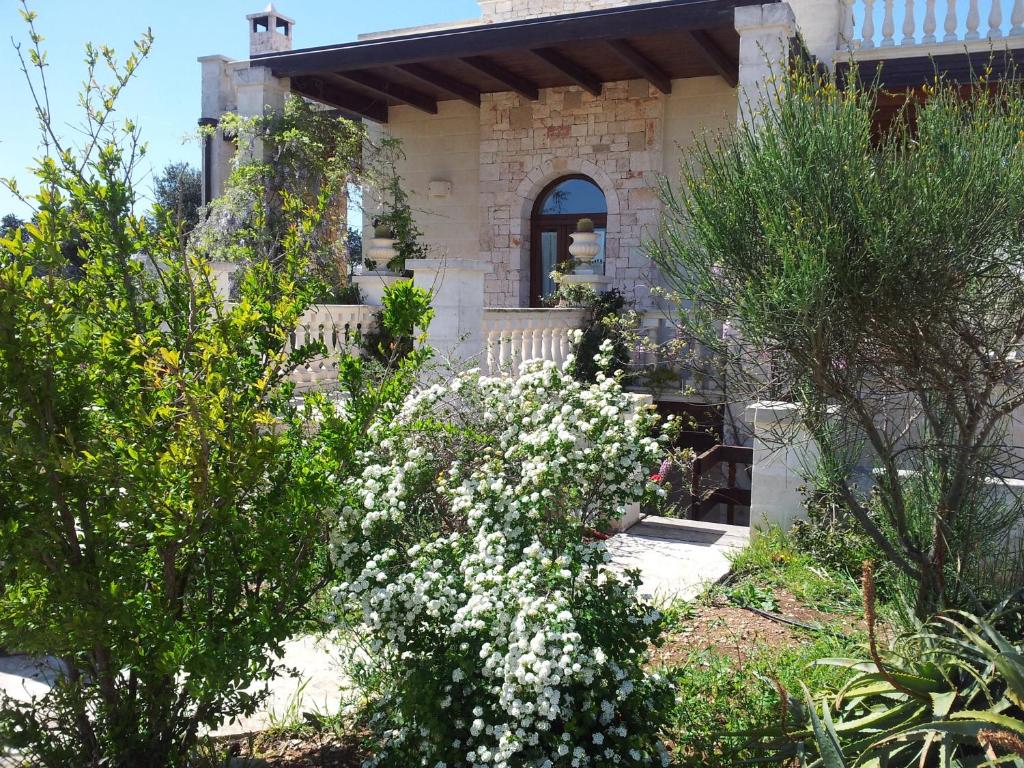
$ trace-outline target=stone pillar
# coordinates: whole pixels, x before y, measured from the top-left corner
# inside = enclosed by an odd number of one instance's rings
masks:
[[[735,27],[740,36],[738,75],[738,92],[739,99],[738,120],[739,124],[759,122],[758,115],[763,110],[771,107],[779,81],[788,66],[790,54],[790,42],[796,33],[795,16],[789,4],[782,3],[736,7],[734,17]]]
[[[806,517],[801,489],[806,483],[805,477],[815,468],[818,458],[818,446],[799,423],[797,404],[767,401],[752,404],[747,409],[747,420],[754,428],[754,450],[751,480],[751,498],[750,519],[752,531],[774,524],[787,531],[795,521]]]
[[[223,134],[216,128],[223,113],[235,110],[235,94],[230,70],[233,62],[223,55],[202,56],[198,60],[201,66],[201,116],[198,124],[211,132],[202,139],[203,202],[207,203],[222,193],[225,181],[230,172],[234,148],[232,143],[224,139]]]
[[[484,261],[448,261],[444,259],[408,259],[406,268],[412,270],[414,285],[432,291],[434,316],[427,331],[429,345],[435,349],[440,359],[477,367],[482,362],[486,343],[483,332],[484,292],[484,277],[492,265]]]
[[[852,10],[849,4],[843,0],[786,0],[793,12],[800,35],[808,52],[820,63],[827,68],[831,69],[838,50],[845,48],[849,42],[841,38],[848,32],[844,28],[847,14],[852,24]]]
[[[286,78],[276,78],[268,67],[250,66],[236,70],[233,78],[237,95],[237,114],[243,117],[255,117],[283,110],[286,99],[290,91],[290,80]],[[264,150],[261,141],[256,141],[253,146],[244,148],[244,151],[251,152],[253,157],[262,157]]]

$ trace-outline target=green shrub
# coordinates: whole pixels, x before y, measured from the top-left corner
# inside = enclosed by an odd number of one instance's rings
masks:
[[[912,585],[911,603],[922,620],[944,606],[980,606],[971,595],[980,586],[963,567],[982,561],[1023,513],[1019,503],[992,516],[993,505],[978,500],[994,489],[988,478],[1018,476],[1021,461],[1002,440],[1009,416],[1024,403],[1024,362],[1017,352],[1024,343],[1024,285],[1019,276],[1024,253],[1024,151],[1024,84],[1011,75],[997,83],[982,80],[965,89],[939,80],[879,135],[875,121],[880,88],[800,66],[778,77],[771,107],[729,135],[696,145],[677,191],[665,186],[666,227],[652,254],[685,306],[683,326],[729,372],[728,393],[734,403],[766,399],[792,401],[796,423],[816,444],[824,490],[841,503],[885,559]],[[762,439],[779,442],[787,437],[764,432]]]
[[[35,220],[23,237],[0,240],[0,506],[0,647],[58,659],[64,669],[51,692],[25,704],[0,696],[0,743],[21,750],[28,762],[48,766],[185,766],[200,733],[227,718],[254,712],[261,694],[247,689],[271,675],[284,640],[305,626],[307,601],[327,578],[325,514],[337,465],[305,440],[309,412],[294,400],[288,372],[318,352],[315,346],[288,353],[284,343],[311,297],[308,270],[309,239],[330,206],[287,196],[273,213],[288,224],[269,237],[265,209],[256,207],[231,248],[248,262],[236,305],[227,308],[214,291],[208,261],[225,255],[197,244],[185,251],[172,212],[156,210],[156,228],[132,212],[137,200],[131,183],[140,144],[135,126],[112,124],[117,97],[151,47],[147,37],[120,68],[109,50],[89,48],[84,102],[92,131],[79,151],[63,142],[48,109],[38,112],[51,154],[39,161]],[[40,75],[46,71],[34,27],[32,57]],[[102,62],[109,64],[114,83],[101,85]]]
[[[648,766],[664,764],[659,732],[672,700],[665,681],[643,670],[648,645],[660,634],[659,612],[637,600],[637,574],[621,575],[609,567],[605,545],[593,536],[630,503],[660,490],[647,480],[648,466],[660,457],[661,442],[649,436],[655,417],[645,409],[628,419],[634,401],[613,378],[585,386],[549,362],[533,361],[518,378],[486,378],[472,371],[410,395],[396,416],[386,415],[368,429],[375,442],[361,476],[347,484],[331,548],[343,579],[336,593],[342,615],[355,615],[375,665],[388,671],[381,698],[373,700],[371,721],[380,745],[374,765],[479,765],[524,768],[543,765]]]

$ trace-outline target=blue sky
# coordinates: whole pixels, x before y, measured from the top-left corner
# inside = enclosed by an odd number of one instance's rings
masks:
[[[265,7],[267,0],[66,0],[37,0],[29,4],[40,14],[37,24],[49,56],[50,95],[54,113],[66,136],[74,136],[71,125],[77,122],[76,95],[84,74],[83,51],[86,41],[109,44],[125,57],[134,39],[149,26],[155,35],[154,49],[121,103],[123,115],[137,121],[149,146],[148,166],[157,171],[170,161],[186,160],[199,165],[198,145],[187,141],[199,118],[200,86],[198,56],[216,53],[242,59],[249,52],[245,15]],[[313,46],[353,40],[358,33],[478,16],[476,0],[372,0],[276,0],[277,9],[295,19],[295,47]],[[0,69],[5,113],[0,121],[0,176],[15,176],[23,190],[34,189],[32,176],[26,169],[38,153],[38,137],[30,97],[10,40],[27,41],[26,32],[15,0],[0,0]],[[29,211],[5,190],[0,190],[0,216],[11,211],[25,218]],[[149,194],[149,179],[140,184],[140,192]]]

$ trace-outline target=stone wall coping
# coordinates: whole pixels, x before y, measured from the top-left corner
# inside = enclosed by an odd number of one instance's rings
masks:
[[[492,267],[491,262],[482,260],[452,260],[440,258],[427,258],[423,259],[410,259],[406,261],[405,268],[414,272],[418,269],[430,271],[449,271],[489,272]]]
[[[582,314],[587,310],[577,307],[486,307],[484,311],[487,313],[520,313],[524,314],[541,312],[548,313],[578,313]]]

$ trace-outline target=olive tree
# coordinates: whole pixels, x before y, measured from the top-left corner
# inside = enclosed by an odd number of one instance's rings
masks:
[[[652,255],[691,308],[682,320],[731,374],[730,399],[742,404],[762,398],[792,401],[798,422],[814,439],[821,457],[814,480],[872,540],[880,554],[913,582],[916,614],[925,616],[946,603],[972,600],[972,570],[995,555],[996,543],[1020,515],[1013,504],[997,503],[995,478],[1014,474],[1017,454],[1006,445],[1007,420],[1024,402],[1024,108],[1021,84],[1012,78],[996,84],[980,81],[965,90],[937,79],[885,128],[875,118],[879,88],[798,68],[778,79],[771,106],[757,122],[698,146],[676,192],[665,185],[666,225]]]

